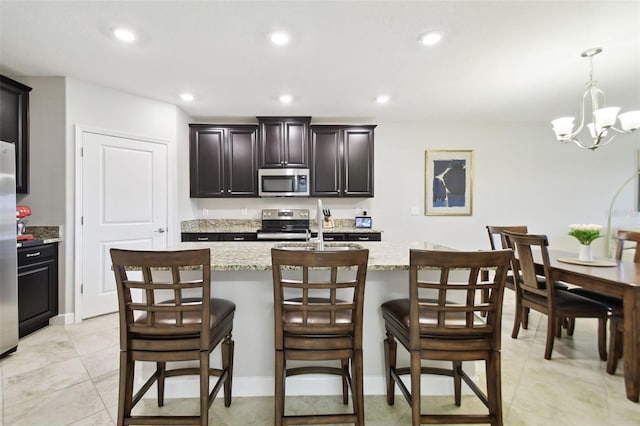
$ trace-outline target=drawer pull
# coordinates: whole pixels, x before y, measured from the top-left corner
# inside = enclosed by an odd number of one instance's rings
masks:
[[[209,238],[207,237],[197,237],[197,240],[200,241],[209,241]]]
[[[243,237],[233,237],[233,240],[236,241],[243,241],[246,239]]]
[[[33,257],[40,256],[41,252],[37,251],[39,252],[27,253],[26,252],[26,257]]]

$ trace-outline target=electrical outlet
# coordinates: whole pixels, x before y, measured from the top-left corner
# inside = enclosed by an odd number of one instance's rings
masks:
[[[419,215],[419,207],[413,206],[412,208],[411,206],[410,213],[411,215],[415,216]]]
[[[247,216],[248,214],[248,210],[247,208],[243,208],[241,209],[241,213],[243,216]]]
[[[208,217],[209,215],[209,209],[205,208],[204,209],[203,207],[202,212],[203,217]]]
[[[361,208],[357,207],[354,210],[354,214],[357,216],[361,214],[362,211]]]

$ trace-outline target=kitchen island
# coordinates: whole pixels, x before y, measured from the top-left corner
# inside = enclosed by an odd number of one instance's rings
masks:
[[[229,299],[236,304],[233,335],[235,346],[233,380],[233,395],[238,396],[262,396],[273,395],[274,381],[273,302],[270,248],[284,243],[268,242],[184,242],[170,249],[188,249],[211,248],[212,284],[212,296]],[[385,394],[383,343],[385,333],[379,305],[390,299],[408,296],[409,249],[449,250],[449,248],[426,242],[395,243],[389,242],[359,242],[355,243],[370,250],[365,297],[363,342],[364,356],[364,384],[365,394]],[[341,393],[339,378],[323,376],[299,377],[287,378],[287,393],[291,395],[328,395]],[[445,377],[430,376],[424,391],[433,394],[452,394],[452,381]],[[188,386],[167,387],[168,397],[193,396],[192,391],[198,388],[189,382]],[[354,243],[334,243],[327,242],[324,247],[328,248],[333,244],[342,245]],[[217,353],[212,359],[215,364],[221,358]],[[399,350],[400,360],[406,354]]]

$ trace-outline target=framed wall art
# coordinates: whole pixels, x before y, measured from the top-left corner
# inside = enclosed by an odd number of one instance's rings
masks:
[[[473,150],[427,150],[425,154],[425,215],[453,215],[457,216],[472,215],[472,200]]]

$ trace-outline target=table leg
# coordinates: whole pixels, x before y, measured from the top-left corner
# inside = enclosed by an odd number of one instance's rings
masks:
[[[628,399],[635,402],[639,402],[640,388],[640,287],[625,289],[624,298],[624,333],[623,352],[624,374],[626,393]]]

